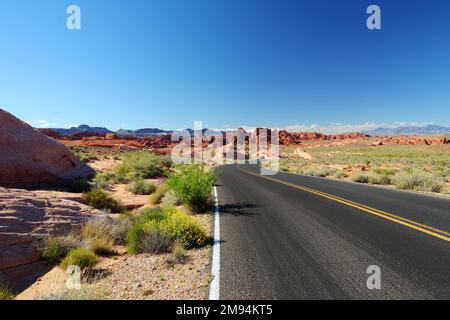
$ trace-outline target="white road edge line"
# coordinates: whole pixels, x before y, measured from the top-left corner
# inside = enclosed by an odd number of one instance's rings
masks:
[[[216,186],[214,186],[215,209],[214,218],[214,239],[212,261],[211,276],[213,278],[210,285],[209,300],[219,300],[220,290],[220,229],[219,206],[218,195]]]

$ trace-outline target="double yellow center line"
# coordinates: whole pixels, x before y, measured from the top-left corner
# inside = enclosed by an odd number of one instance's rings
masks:
[[[303,191],[323,197],[360,210],[382,218],[402,225],[430,235],[448,242],[450,242],[450,233],[442,230],[431,227],[427,225],[416,222],[388,212],[377,209],[346,199],[313,189],[277,179],[268,176],[264,176],[238,167],[238,169],[249,174],[295,188]]]

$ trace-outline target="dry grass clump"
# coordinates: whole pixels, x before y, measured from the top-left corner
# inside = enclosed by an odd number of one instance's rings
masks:
[[[130,226],[129,220],[125,218],[119,219],[114,219],[105,215],[106,216],[94,217],[87,221],[83,227],[81,232],[84,244],[96,254],[101,255],[108,255],[114,253],[113,248],[114,244],[124,244],[125,242],[126,235]]]
[[[124,210],[119,203],[119,202],[109,196],[107,193],[100,189],[94,189],[83,194],[82,198],[91,206],[97,209],[108,212],[115,213],[119,213]]]
[[[156,188],[155,192],[151,195],[149,199],[151,204],[159,204],[166,193],[167,192],[171,189],[169,187],[166,183],[162,183]]]
[[[62,269],[66,270],[69,266],[73,265],[78,267],[83,270],[90,269],[94,266],[98,259],[94,252],[91,250],[83,248],[75,248],[77,249],[72,249],[62,261],[60,265]]]
[[[134,194],[141,195],[149,195],[155,192],[156,188],[153,184],[149,183],[142,179],[138,179],[129,183],[126,189],[130,192]]]
[[[68,253],[71,250],[79,246],[80,244],[80,239],[75,233],[71,233],[65,236],[51,237],[45,237],[40,247],[42,258],[48,261],[59,263]]]
[[[134,254],[145,252],[153,253],[158,252],[168,252],[175,242],[179,241],[190,247],[204,246],[208,239],[205,231],[198,221],[193,217],[188,215],[183,212],[170,208],[155,208],[153,209],[146,209],[141,212],[141,216],[136,220],[130,229],[127,236],[127,247],[129,252]]]
[[[439,193],[443,190],[445,184],[442,178],[434,175],[421,172],[414,170],[405,170],[394,176],[393,181],[396,187],[400,189],[411,190],[432,192]]]

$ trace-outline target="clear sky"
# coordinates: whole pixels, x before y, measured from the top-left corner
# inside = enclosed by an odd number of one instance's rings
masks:
[[[85,123],[114,129],[152,127],[167,129],[193,127],[193,120],[202,120],[209,128],[231,128],[239,126],[256,126],[302,128],[306,126],[349,128],[406,122],[450,124],[450,1],[446,0],[372,0],[312,1],[291,0],[71,0],[0,0],[0,107],[37,126],[63,127]],[[71,4],[79,5],[82,12],[82,28],[79,32],[66,29],[66,7]],[[382,14],[382,30],[371,31],[366,28],[366,8],[371,4],[380,5]]]

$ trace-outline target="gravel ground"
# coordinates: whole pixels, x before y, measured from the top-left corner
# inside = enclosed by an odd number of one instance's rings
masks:
[[[170,264],[171,254],[144,254],[132,255],[124,254],[103,260],[98,267],[106,271],[106,276],[98,281],[98,285],[108,291],[111,299],[130,300],[141,299],[172,300],[202,300],[207,298],[207,292],[211,278],[210,273],[210,265],[212,250],[210,245],[203,248],[187,250],[187,261],[183,264]],[[195,215],[205,227],[207,233],[211,235],[213,215],[209,214]]]

